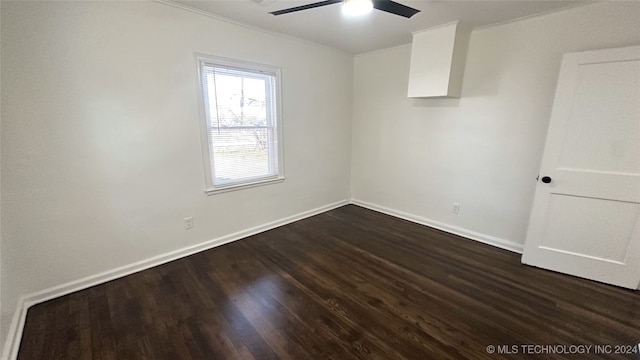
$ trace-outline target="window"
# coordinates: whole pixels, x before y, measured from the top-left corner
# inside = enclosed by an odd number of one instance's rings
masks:
[[[203,147],[207,188],[208,194],[276,182],[284,180],[280,118],[280,72],[278,68],[228,59],[197,55],[203,137]]]

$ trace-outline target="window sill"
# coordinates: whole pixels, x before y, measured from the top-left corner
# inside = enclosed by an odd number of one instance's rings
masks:
[[[256,181],[254,181],[247,183],[242,183],[225,186],[221,186],[216,188],[211,188],[205,189],[205,193],[209,196],[227,192],[266,185],[283,182],[286,179],[283,177],[276,177],[278,178],[273,178]]]

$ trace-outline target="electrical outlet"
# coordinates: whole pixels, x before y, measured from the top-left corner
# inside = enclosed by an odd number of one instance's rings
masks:
[[[454,202],[452,206],[452,213],[457,214],[459,214],[460,210],[460,204],[456,202]]]
[[[194,225],[193,222],[193,217],[185,217],[184,220],[184,224],[185,230],[187,230],[192,229]]]

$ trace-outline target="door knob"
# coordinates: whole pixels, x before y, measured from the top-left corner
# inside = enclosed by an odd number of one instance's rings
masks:
[[[543,176],[541,180],[542,182],[547,184],[551,182],[553,180],[548,176]]]

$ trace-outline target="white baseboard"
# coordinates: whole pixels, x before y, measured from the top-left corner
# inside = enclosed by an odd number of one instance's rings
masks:
[[[1,359],[3,360],[16,359],[25,323],[27,310],[30,305],[26,305],[25,296],[23,296],[18,299],[12,320],[8,332],[6,341],[3,350]]]
[[[224,236],[195,245],[183,248],[127,265],[56,286],[33,293],[22,296],[18,301],[2,354],[2,360],[16,360],[28,308],[39,303],[116,279],[212,248],[235,241],[269,230],[309,217],[349,204],[349,200],[343,200],[284,218]]]
[[[522,254],[524,247],[522,244],[476,232],[459,227],[447,224],[412,214],[363,201],[351,198],[350,203],[356,205],[389,215],[403,219],[450,233],[510,251],[517,253]]]

